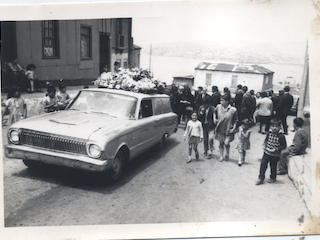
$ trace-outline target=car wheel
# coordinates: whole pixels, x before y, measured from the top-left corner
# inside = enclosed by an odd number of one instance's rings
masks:
[[[113,161],[113,162],[112,166],[110,170],[110,174],[111,180],[115,181],[119,179],[123,170],[124,164],[124,157],[121,151],[119,151],[115,157]]]
[[[161,141],[160,139],[159,147],[160,149],[164,149],[164,148],[166,144],[166,137],[165,133],[162,137]]]
[[[38,166],[36,161],[25,159],[23,159],[23,163],[29,168],[34,168]]]

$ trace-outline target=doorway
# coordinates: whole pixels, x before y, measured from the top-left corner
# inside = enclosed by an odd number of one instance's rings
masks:
[[[17,54],[16,30],[16,22],[12,21],[2,21],[0,26],[1,32],[1,85],[2,91],[8,91],[9,88],[10,90],[11,83],[9,75],[7,73],[7,63],[12,61],[16,58],[18,57]]]
[[[100,46],[99,51],[100,59],[100,73],[104,72],[103,71],[104,66],[107,65],[108,69],[111,70],[111,52],[110,39],[110,35],[105,33],[100,33]]]

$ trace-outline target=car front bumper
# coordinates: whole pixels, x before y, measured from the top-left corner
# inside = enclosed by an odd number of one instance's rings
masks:
[[[112,159],[108,160],[94,159],[87,156],[80,155],[74,154],[63,153],[59,152],[36,148],[32,148],[28,146],[16,145],[5,145],[5,155],[7,158],[24,159],[33,160],[39,162],[61,166],[80,169],[88,171],[95,171],[99,172],[108,170],[112,165]]]

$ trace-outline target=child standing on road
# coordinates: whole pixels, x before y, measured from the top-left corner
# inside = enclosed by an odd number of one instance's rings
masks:
[[[34,71],[36,67],[34,64],[30,64],[28,65],[27,66],[27,72],[26,70],[25,75],[26,77],[28,82],[27,83],[27,92],[31,93],[35,91],[41,92],[41,90],[39,88],[39,81],[34,72]]]
[[[13,96],[8,99],[5,103],[5,108],[3,112],[4,113],[8,113],[9,115],[8,120],[7,122],[9,126],[16,122],[21,120],[27,117],[27,109],[26,104],[24,100],[20,95],[20,92],[18,88],[12,90],[13,92]],[[2,121],[3,119],[3,118],[5,114],[3,114]]]
[[[280,126],[281,122],[280,121],[276,119],[272,119],[270,122],[271,126],[270,127],[269,133],[267,135],[263,145],[264,150],[264,154],[260,164],[260,173],[259,178],[256,182],[256,186],[262,184],[265,178],[265,174],[269,161],[271,170],[270,168],[271,173],[270,178],[268,181],[269,183],[273,183],[276,181],[277,169],[277,164],[280,158],[281,151],[286,148],[286,140],[284,134],[280,132]]]
[[[238,140],[237,142],[236,149],[238,149],[239,155],[238,166],[241,166],[245,161],[246,151],[250,149],[250,136],[251,132],[249,128],[250,128],[251,122],[247,119],[243,119],[242,122],[241,126],[239,128]]]
[[[193,111],[191,115],[191,120],[188,121],[186,129],[184,135],[184,140],[188,139],[188,143],[189,147],[187,163],[191,162],[192,149],[194,149],[196,158],[197,160],[199,157],[198,149],[197,148],[199,143],[202,142],[203,138],[203,131],[201,122],[197,119],[198,117],[197,112]]]

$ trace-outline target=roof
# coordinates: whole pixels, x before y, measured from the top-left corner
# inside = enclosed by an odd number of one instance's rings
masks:
[[[142,49],[140,46],[133,44],[133,48],[136,49]]]
[[[142,93],[138,93],[130,91],[114,89],[100,88],[90,88],[88,89],[83,89],[80,91],[95,91],[106,92],[119,94],[123,95],[130,96],[140,99],[144,98],[148,98],[165,97],[169,97],[168,95],[164,94],[158,94],[154,93],[148,94]]]
[[[177,78],[192,79],[194,79],[194,76],[192,75],[188,75],[186,76],[175,76],[173,77],[174,79]]]
[[[216,63],[212,63],[202,62],[194,69],[199,70],[219,71],[229,72],[246,73],[261,74],[265,74],[274,73],[274,72],[259,65],[251,65],[237,64],[239,65],[234,64]]]

